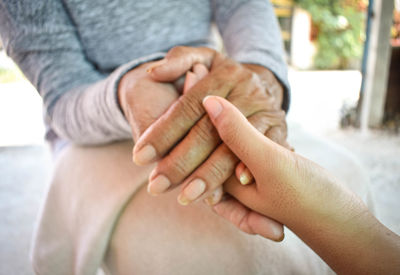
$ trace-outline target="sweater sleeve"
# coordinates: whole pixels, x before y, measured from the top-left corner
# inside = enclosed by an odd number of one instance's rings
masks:
[[[18,65],[26,76],[36,88],[42,96],[44,103],[46,121],[58,136],[78,144],[100,144],[132,137],[129,125],[121,111],[117,99],[117,88],[120,78],[128,71],[142,63],[162,58],[164,53],[155,53],[127,63],[119,67],[111,73],[100,72],[87,58],[74,25],[71,21],[63,6],[61,1],[46,0],[40,1],[23,0],[15,1],[0,0],[0,34],[7,53]]]
[[[214,19],[222,36],[227,53],[232,58],[242,63],[249,63],[264,66],[273,72],[279,81],[283,84],[285,92],[283,105],[283,109],[287,111],[289,104],[289,84],[287,76],[287,66],[284,60],[283,44],[278,23],[271,4],[268,0],[233,0],[229,1],[219,0],[211,0],[212,2]]]

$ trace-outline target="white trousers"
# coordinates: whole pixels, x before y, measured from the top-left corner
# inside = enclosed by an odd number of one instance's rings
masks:
[[[207,205],[200,203],[184,207],[175,202],[180,188],[155,198],[146,193],[147,176],[153,167],[137,167],[131,161],[133,143],[123,142],[100,147],[79,147],[71,146],[63,150],[56,161],[54,173],[35,234],[32,252],[32,262],[37,275],[57,274],[76,275],[96,274],[101,266],[106,274],[285,274],[328,274],[333,273],[326,264],[293,233],[285,228],[285,240],[280,244],[255,236],[243,233],[211,211]],[[345,150],[304,133],[301,129],[295,128],[290,133],[292,138],[290,141],[298,153],[313,160],[328,169],[371,205],[368,199],[368,178],[354,157]]]

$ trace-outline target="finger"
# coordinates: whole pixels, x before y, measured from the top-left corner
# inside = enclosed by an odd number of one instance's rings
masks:
[[[219,215],[227,220],[233,224],[241,230],[249,234],[257,234],[269,239],[276,241],[282,241],[284,237],[283,225],[279,223],[274,220],[260,214],[247,208],[237,200],[232,197],[224,200],[213,206],[214,211]]]
[[[235,173],[237,178],[243,186],[251,183],[254,181],[254,178],[251,172],[250,171],[243,162],[238,162],[240,163],[236,166]]]
[[[154,65],[148,71],[149,74],[154,80],[164,82],[173,81],[181,76],[191,69],[195,64],[199,63],[204,65],[208,68],[210,68],[213,61],[217,54],[215,50],[203,47],[195,48],[191,47],[179,46],[171,49],[167,54],[164,61]]]
[[[280,124],[275,126],[270,127],[266,132],[265,135],[273,141],[281,145],[287,149],[293,151],[294,151],[294,149],[287,141],[287,129],[286,122],[284,122]]]
[[[199,164],[195,162],[192,166],[188,163],[198,160],[203,161],[220,140],[216,133],[215,129],[207,117],[203,117],[202,121],[196,126],[201,128],[201,124],[206,125],[207,130],[201,132],[214,132],[214,138],[215,144],[204,139],[199,141],[207,141],[203,146],[200,144],[189,144],[189,148],[194,148],[202,150],[191,153],[197,157],[186,159],[187,154],[181,153],[179,149],[175,151],[166,158],[163,161],[158,167],[167,167],[165,170],[174,175],[182,175],[177,179],[173,179],[173,182],[179,182],[191,172],[191,170],[187,171],[188,168],[191,169]],[[157,195],[164,192],[171,187],[171,181],[169,176],[162,173],[163,168],[159,169],[155,168],[151,174],[147,190],[151,195]],[[187,72],[183,92],[184,94],[209,72],[203,64],[196,64],[194,68],[194,72]],[[171,159],[178,163],[178,165],[174,164],[170,168]],[[196,136],[198,132],[192,130],[192,133]],[[196,139],[190,139],[188,140],[196,141]],[[215,195],[210,197],[211,200]],[[163,165],[165,162],[168,165]],[[200,153],[206,151],[204,154]]]
[[[176,90],[181,94],[183,94],[183,90],[186,77],[184,76],[183,76],[179,78],[173,82],[173,84]],[[158,83],[160,82],[155,82]]]
[[[134,141],[138,140],[142,133],[164,113],[178,98],[177,92],[173,85],[169,83],[154,82],[148,78],[144,78],[137,80],[129,86],[130,92],[126,93],[124,101],[125,105],[124,109],[125,115],[131,127],[132,135]],[[154,95],[158,95],[161,97],[156,100],[154,100]],[[153,102],[150,104],[144,104],[142,103]],[[150,91],[145,93],[139,91]]]
[[[178,143],[201,118],[206,113],[201,103],[204,97],[209,94],[213,94],[224,97],[228,95],[235,85],[235,81],[239,76],[239,71],[234,69],[234,66],[222,66],[223,68],[211,72],[196,84],[190,91],[183,95],[154,123],[145,131],[136,143],[134,149],[134,154],[133,158],[135,163],[139,165],[145,165],[155,161],[166,154],[174,146]],[[233,77],[234,80],[228,80]]]
[[[251,125],[239,110],[226,100],[222,98],[214,96],[209,96],[204,99],[203,103],[206,110],[224,143],[242,160],[251,171],[259,168],[259,164],[266,161],[265,157],[268,153],[272,142],[266,138]]]
[[[199,200],[208,197],[217,187],[222,185],[234,172],[236,164],[238,163],[238,159],[225,144],[221,144],[204,162],[198,162],[202,164],[198,167],[192,167],[197,169],[193,173],[185,175],[185,177],[189,176],[182,184],[182,190],[178,197],[178,202],[183,205],[186,205],[196,200]],[[249,122],[257,128],[264,129],[262,121],[257,113],[249,118]],[[174,170],[174,165],[171,165],[163,170],[170,174],[177,174]],[[177,146],[182,147],[191,148],[190,146],[184,145],[187,139]],[[192,138],[197,139],[199,135],[196,135]],[[213,128],[213,132],[218,133]]]
[[[182,205],[186,205],[196,200],[209,197],[215,189],[222,185],[234,172],[235,166],[238,161],[237,157],[233,154],[225,144],[221,144],[203,164],[182,184],[183,187],[181,192],[178,197],[178,202]],[[197,191],[200,190],[199,186],[204,187],[201,192]]]
[[[186,75],[185,83],[184,85],[183,94],[186,94],[197,82],[203,78],[208,74],[208,70],[207,69],[204,65],[200,64],[196,64],[193,69],[193,72],[188,71]]]
[[[190,131],[183,141],[178,144],[174,149],[159,162],[151,174],[149,180],[148,190],[151,194],[156,195],[164,192],[183,182],[183,180],[193,172],[200,164],[204,162],[207,158],[221,142],[218,133],[210,120],[208,116],[204,116]]]
[[[208,73],[209,72],[206,66],[202,64],[198,63],[199,64],[195,64],[193,68],[193,72],[195,73],[199,80],[200,80],[205,77]]]
[[[198,78],[196,74],[190,71],[189,70],[186,74],[186,76],[183,90],[183,94],[186,94],[188,90],[190,90],[195,84],[198,80]]]

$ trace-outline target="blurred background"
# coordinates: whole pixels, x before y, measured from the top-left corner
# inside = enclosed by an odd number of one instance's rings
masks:
[[[364,167],[370,179],[374,200],[379,206],[376,214],[380,220],[394,231],[400,233],[400,142],[400,0],[272,0],[281,27],[289,70],[292,100],[288,118],[290,125],[297,125],[317,136],[342,146],[353,153]],[[49,150],[43,139],[45,130],[42,119],[42,101],[38,94],[15,65],[6,55],[0,43],[0,213],[0,274],[32,274],[28,257],[30,238],[51,171],[52,162]]]

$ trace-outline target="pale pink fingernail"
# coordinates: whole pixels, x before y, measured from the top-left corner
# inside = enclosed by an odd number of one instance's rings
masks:
[[[261,223],[260,227],[267,231],[263,232],[260,232],[262,236],[268,236],[268,238],[272,239],[279,242],[280,240],[281,242],[284,238],[284,235],[283,226],[277,222],[269,219],[261,219],[260,222]]]
[[[145,145],[145,146],[138,151],[139,152],[134,153],[133,159],[136,164],[140,165],[144,165],[149,163],[156,159],[156,155],[157,157],[156,151],[154,147],[150,145]]]
[[[150,181],[147,187],[147,190],[149,194],[154,195],[158,195],[164,193],[171,185],[171,183],[167,177],[163,175],[159,175]]]
[[[222,105],[220,103],[215,97],[207,96],[203,99],[203,104],[210,117],[215,118],[220,114],[223,109]]]
[[[284,234],[282,226],[277,224],[273,224],[271,228],[271,230],[273,234],[273,235],[277,241],[282,241],[284,237]]]
[[[191,181],[188,185],[178,197],[178,202],[183,205],[186,205],[192,201],[193,201],[199,197],[203,194],[206,188],[206,184],[203,180],[199,179],[194,179],[196,180]]]

